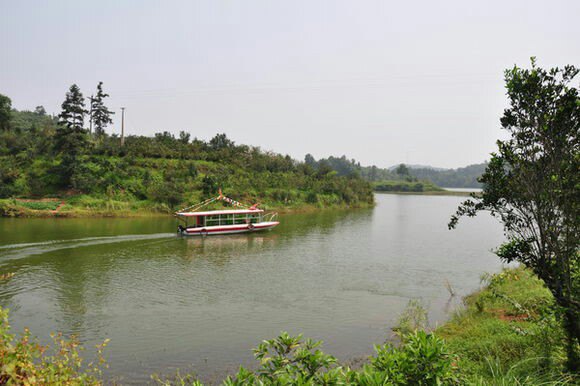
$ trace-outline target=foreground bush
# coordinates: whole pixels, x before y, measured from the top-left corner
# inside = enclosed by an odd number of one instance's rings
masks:
[[[259,362],[259,367],[253,371],[241,367],[236,376],[228,377],[222,384],[226,386],[251,385],[426,385],[447,385],[460,384],[456,369],[453,365],[451,355],[447,352],[444,342],[433,334],[418,331],[405,336],[403,344],[397,347],[389,343],[375,347],[376,355],[370,358],[370,362],[357,371],[339,364],[336,358],[319,350],[321,341],[303,340],[301,335],[293,337],[285,333],[274,339],[262,342],[254,351],[255,357]],[[161,385],[202,385],[193,376],[178,376],[173,380],[164,380],[154,377]]]
[[[52,347],[40,345],[36,339],[31,337],[30,332],[26,329],[22,335],[18,338],[10,333],[10,327],[8,321],[8,312],[0,308],[0,385],[102,385],[101,367],[105,366],[105,362],[102,356],[102,351],[106,345],[107,341],[97,347],[97,357],[95,361],[90,363],[85,366],[80,355],[81,348],[75,338],[69,340],[58,334],[52,336],[54,342]]]

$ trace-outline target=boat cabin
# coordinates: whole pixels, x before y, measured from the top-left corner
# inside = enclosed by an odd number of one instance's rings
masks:
[[[241,209],[237,210],[225,210],[217,211],[195,212],[179,212],[175,214],[185,223],[185,229],[219,226],[244,225],[254,224],[263,222],[264,212],[262,209]]]

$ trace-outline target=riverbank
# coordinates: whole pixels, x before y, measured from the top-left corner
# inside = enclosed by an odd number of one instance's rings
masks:
[[[429,181],[417,181],[395,180],[389,180],[385,181],[373,182],[373,189],[375,193],[397,194],[406,195],[404,194],[417,195],[431,195],[435,196],[439,195],[448,196],[470,196],[471,193],[477,193],[477,188],[472,191],[466,189],[442,188]]]
[[[521,268],[511,268],[494,275],[484,275],[482,281],[485,285],[481,290],[464,298],[465,307],[457,312],[448,322],[435,329],[434,333],[444,339],[449,350],[456,358],[458,367],[463,377],[470,380],[469,384],[534,384],[552,385],[574,384],[572,378],[564,374],[565,354],[563,340],[563,330],[554,313],[555,305],[552,295],[540,280],[528,270]]]
[[[411,181],[400,179],[402,180],[390,180],[378,181],[373,183],[373,190],[376,192],[409,193],[421,193],[436,192],[443,191],[443,189],[429,181],[416,181],[418,180]]]
[[[394,385],[421,384],[439,384],[450,385],[469,384],[486,386],[507,385],[575,385],[579,377],[564,372],[565,357],[563,343],[563,331],[554,314],[554,302],[550,291],[530,271],[521,268],[508,268],[497,274],[486,274],[482,276],[483,288],[464,298],[465,307],[458,310],[450,320],[429,332],[422,332],[427,317],[426,310],[413,300],[399,320],[399,326],[394,329],[402,341],[398,346],[389,343],[376,347],[376,354],[365,358],[354,358],[343,365],[338,365],[335,358],[320,351],[316,356],[335,364],[326,368],[322,365],[319,371],[331,371],[335,380],[350,380],[351,384],[360,384],[363,380],[374,379],[388,380]],[[260,364],[241,371],[232,377],[239,379],[259,379],[271,369],[274,379],[300,379],[300,366],[294,367],[295,363],[283,369],[281,364],[269,365]],[[256,351],[293,342],[300,347],[306,345],[297,338],[282,335],[259,346]],[[155,378],[163,385],[177,385],[186,379],[191,381],[196,378],[192,375],[179,375],[165,379]],[[278,353],[281,360],[288,359],[292,362],[293,349],[284,354]],[[306,356],[310,360],[316,362],[315,356]],[[219,384],[218,379],[213,378],[212,383]],[[314,371],[314,377],[321,375]]]
[[[441,190],[435,191],[412,192],[394,191],[375,191],[375,193],[380,194],[406,195],[414,195],[435,196],[450,196],[469,197],[473,193],[478,193],[476,192],[461,191]]]
[[[0,217],[41,218],[86,218],[90,217],[101,218],[106,217],[119,218],[169,216],[174,213],[174,209],[165,204],[148,201],[126,201],[112,200],[87,196],[79,196],[71,198],[43,199],[38,200],[30,199],[0,199]],[[315,204],[305,202],[288,204],[274,202],[262,205],[266,210],[281,213],[306,213],[330,209],[342,209],[369,208],[373,207],[374,203],[359,202],[353,205],[342,203],[327,203],[320,201]]]

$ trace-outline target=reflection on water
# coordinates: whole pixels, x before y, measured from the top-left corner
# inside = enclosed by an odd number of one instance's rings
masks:
[[[458,231],[448,232],[445,224],[462,197],[443,197],[378,195],[378,207],[372,210],[330,211],[282,216],[282,223],[272,232],[198,238],[183,238],[167,232],[175,229],[175,219],[0,219],[0,273],[15,272],[13,277],[0,283],[0,304],[11,309],[12,325],[18,330],[26,326],[45,338],[51,330],[77,334],[89,346],[111,337],[108,355],[111,366],[108,375],[128,384],[128,378],[137,383],[147,382],[149,374],[181,367],[206,376],[252,360],[251,346],[284,330],[326,340],[326,349],[342,358],[371,353],[372,345],[389,338],[389,330],[410,298],[421,298],[428,304],[433,322],[446,319],[446,310],[453,308],[443,282],[448,279],[460,296],[477,288],[479,275],[484,271],[497,270],[500,264],[488,251],[502,240],[499,226],[484,217],[465,222]]]

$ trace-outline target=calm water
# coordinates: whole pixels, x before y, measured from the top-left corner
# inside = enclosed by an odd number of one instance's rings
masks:
[[[173,373],[175,368],[195,371],[206,378],[234,370],[239,363],[252,363],[251,349],[262,339],[273,337],[282,330],[324,340],[326,351],[347,359],[371,353],[373,343],[379,343],[390,337],[389,329],[411,298],[421,298],[428,305],[432,325],[445,320],[448,312],[460,301],[451,299],[443,284],[447,279],[461,296],[478,288],[480,273],[500,270],[499,261],[489,251],[503,240],[499,226],[488,216],[465,220],[456,231],[447,231],[446,223],[462,197],[395,195],[377,195],[378,206],[374,209],[287,215],[281,217],[282,224],[272,232],[260,234],[182,239],[173,234],[175,219],[0,219],[0,273],[15,272],[13,278],[0,282],[0,305],[11,308],[11,322],[15,331],[29,326],[34,334],[46,338],[51,330],[76,335],[89,347],[109,337],[112,341],[106,351],[110,366],[107,376],[125,383],[144,383],[153,372]]]

